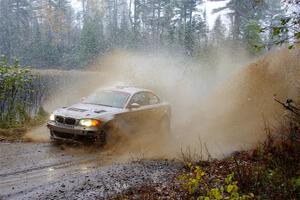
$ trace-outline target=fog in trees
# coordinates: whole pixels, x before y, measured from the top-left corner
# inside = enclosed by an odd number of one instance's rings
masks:
[[[242,46],[252,55],[259,53],[257,48],[268,42],[268,48],[272,48],[273,33],[268,31],[261,33],[260,29],[261,25],[268,26],[274,23],[273,18],[275,14],[284,16],[286,12],[285,3],[278,0],[263,0],[259,1],[249,0],[242,1],[236,0],[226,0],[226,6],[213,10],[214,14],[218,16],[213,25],[208,26],[212,13],[207,13],[206,7],[209,2],[201,0],[77,0],[79,7],[74,8],[74,3],[69,0],[0,0],[0,54],[5,56],[12,61],[14,57],[19,59],[21,65],[28,65],[39,68],[80,68],[85,66],[96,57],[107,53],[117,48],[144,51],[154,51],[162,48],[168,51],[175,51],[193,57],[206,55],[208,47],[217,47],[228,43],[233,49]],[[221,14],[223,10],[227,10],[225,14]]]

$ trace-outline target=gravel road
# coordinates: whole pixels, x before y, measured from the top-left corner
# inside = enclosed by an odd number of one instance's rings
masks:
[[[132,161],[121,162],[112,150],[106,149],[96,149],[88,147],[64,146],[59,146],[48,143],[0,143],[0,199],[105,199],[121,192],[131,187],[136,187],[140,185],[155,183],[167,184],[168,180],[180,169],[181,164],[177,162],[164,160],[154,160]]]

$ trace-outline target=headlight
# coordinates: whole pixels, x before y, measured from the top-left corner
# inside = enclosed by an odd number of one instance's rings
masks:
[[[91,119],[81,119],[79,122],[80,125],[83,126],[90,127],[95,126],[99,126],[101,122],[99,120]]]
[[[55,115],[53,114],[51,114],[49,118],[50,120],[51,121],[55,121]]]

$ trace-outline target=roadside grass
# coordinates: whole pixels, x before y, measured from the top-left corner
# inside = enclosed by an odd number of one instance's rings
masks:
[[[33,128],[41,125],[46,122],[47,118],[48,120],[49,114],[42,108],[40,108],[38,112],[34,118],[27,118],[24,122],[20,123],[8,128],[0,128],[0,141],[5,142],[25,142],[29,140],[28,138],[24,137],[27,131]]]
[[[177,177],[181,187],[181,192],[185,193],[188,199],[202,199],[206,200],[229,199],[271,199],[289,199],[293,200],[300,199],[300,110],[289,100],[285,103],[281,103],[287,111],[287,114],[283,117],[280,127],[275,130],[270,130],[267,124],[265,125],[266,139],[263,143],[257,145],[257,147],[251,150],[235,152],[230,156],[221,160],[212,160],[193,162],[187,163],[181,174]]]
[[[25,140],[24,136],[27,130],[43,123],[48,115],[41,106],[47,92],[47,88],[43,79],[37,74],[33,74],[29,68],[20,66],[19,62],[16,58],[11,62],[4,55],[0,60],[0,141],[20,141]]]

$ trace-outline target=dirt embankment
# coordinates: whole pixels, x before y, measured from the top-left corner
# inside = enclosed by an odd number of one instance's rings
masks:
[[[272,128],[274,128],[279,125],[278,121],[285,112],[279,104],[273,100],[275,94],[278,99],[284,101],[289,98],[296,100],[299,98],[299,92],[300,62],[299,58],[300,54],[300,49],[288,50],[283,48],[283,50],[272,52],[234,74],[233,77],[218,86],[214,92],[202,101],[199,107],[201,112],[195,112],[189,125],[192,139],[196,132],[207,145],[210,151],[213,155],[227,155],[231,152],[237,150],[250,148],[258,142],[265,139],[265,122]]]

